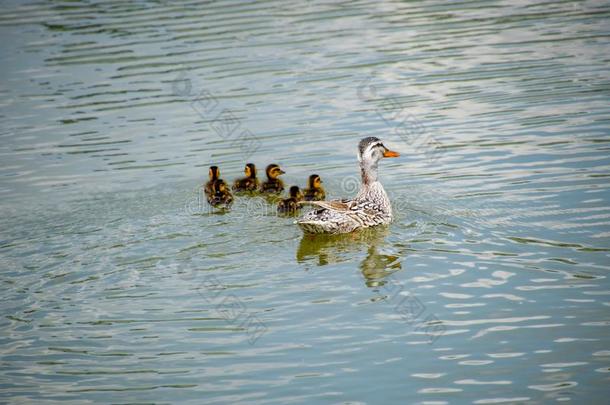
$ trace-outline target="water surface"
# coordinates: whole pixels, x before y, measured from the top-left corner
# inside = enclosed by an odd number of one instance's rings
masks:
[[[610,5],[604,2],[336,2],[311,0],[303,3],[207,1],[2,2],[0,109],[0,263],[2,269],[0,399],[9,403],[395,403],[606,402],[610,367],[610,186],[610,78],[608,64]],[[381,178],[393,202],[396,219],[390,226],[346,237],[305,238],[289,218],[276,217],[273,205],[260,198],[239,197],[230,213],[210,212],[199,190],[210,164],[218,164],[225,179],[237,178],[247,160],[261,167],[273,161],[284,167],[286,183],[303,185],[310,172],[321,174],[330,197],[354,195],[359,184],[355,150],[359,138],[377,135],[404,157],[381,162]]]

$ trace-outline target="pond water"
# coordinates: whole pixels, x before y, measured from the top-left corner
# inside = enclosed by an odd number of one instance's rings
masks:
[[[0,401],[10,403],[333,403],[395,403],[606,402],[610,384],[610,77],[608,66],[610,4],[602,2],[493,2],[306,1],[298,3],[258,1],[6,1],[1,2],[0,256],[2,291],[0,329]],[[354,196],[359,184],[356,143],[365,136],[377,136],[403,157],[380,162],[380,177],[392,200],[396,218],[390,226],[344,237],[305,238],[290,218],[276,216],[273,205],[261,198],[240,196],[230,212],[212,212],[202,199],[200,188],[212,163],[220,166],[222,177],[229,181],[240,175],[246,162],[281,164],[286,183],[304,186],[308,174],[320,173],[330,197]]]

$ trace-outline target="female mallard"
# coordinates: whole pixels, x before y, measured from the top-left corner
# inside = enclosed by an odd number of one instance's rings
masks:
[[[281,175],[286,173],[280,169],[279,165],[275,164],[269,164],[266,169],[267,181],[261,185],[260,191],[264,193],[279,193],[284,190],[284,186],[283,181],[278,178]]]
[[[252,163],[246,163],[244,170],[245,177],[235,180],[233,187],[233,191],[237,192],[250,191],[257,191],[259,184],[258,180],[256,176],[256,166]]]
[[[278,204],[277,209],[279,213],[294,213],[300,208],[298,202],[302,200],[303,196],[298,186],[292,186],[289,190],[289,198],[281,200]]]
[[[207,195],[207,200],[209,204],[217,208],[229,208],[233,201],[233,198],[226,184],[222,179],[217,179],[212,185],[212,192]]]
[[[345,233],[377,225],[390,223],[392,219],[392,211],[389,199],[382,185],[378,180],[378,162],[383,158],[398,157],[399,153],[390,150],[384,146],[380,139],[373,137],[368,137],[361,140],[358,147],[358,157],[361,171],[362,183],[361,188],[355,198],[351,199],[327,201],[302,201],[301,204],[309,204],[321,207],[305,214],[297,223],[305,233]]]
[[[309,201],[316,201],[325,199],[325,191],[321,185],[322,181],[319,175],[315,174],[309,175],[308,183],[308,187],[304,191],[304,200]]]
[[[213,192],[213,186],[216,181],[219,180],[220,176],[220,172],[218,167],[216,166],[210,166],[209,171],[209,180],[206,184],[204,189],[207,196],[211,195]]]

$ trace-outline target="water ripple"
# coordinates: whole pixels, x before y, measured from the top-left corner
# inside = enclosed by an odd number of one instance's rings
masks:
[[[0,105],[0,261],[3,289],[0,402],[93,402],[270,403],[379,403],[378,387],[387,403],[447,403],[456,398],[475,403],[545,402],[551,399],[604,402],[608,365],[609,227],[610,223],[607,50],[609,6],[600,2],[334,2],[311,0],[298,5],[275,1],[244,3],[191,0],[179,3],[164,1],[112,2],[6,2],[1,16],[3,75]],[[330,198],[352,195],[359,184],[354,145],[363,135],[377,135],[404,157],[380,165],[381,177],[393,203],[396,219],[388,229],[346,238],[307,240],[288,218],[276,217],[273,203],[237,195],[233,210],[221,214],[208,209],[200,189],[210,164],[219,164],[227,182],[240,175],[246,160],[256,162],[260,172],[273,160],[286,170],[285,182],[302,186],[313,171],[321,175]],[[253,135],[258,149],[237,142],[242,133]],[[228,116],[237,129],[218,125],[221,111]]]

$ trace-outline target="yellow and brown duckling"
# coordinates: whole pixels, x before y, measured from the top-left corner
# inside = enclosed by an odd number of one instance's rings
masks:
[[[275,164],[269,164],[266,169],[267,181],[261,184],[260,191],[264,193],[281,193],[284,189],[284,185],[282,180],[278,178],[281,175],[286,173],[280,169],[279,165]]]
[[[256,166],[252,163],[246,163],[244,170],[245,177],[235,180],[233,187],[233,191],[237,192],[252,191],[256,191],[259,186],[259,182],[256,176]]]
[[[233,197],[228,187],[222,179],[218,179],[213,182],[212,187],[211,193],[207,195],[207,199],[208,203],[214,207],[219,208],[229,208],[233,201]]]
[[[220,176],[220,172],[218,167],[216,166],[210,166],[209,171],[209,180],[206,184],[204,190],[206,195],[208,196],[212,194],[213,192],[213,186],[215,181],[219,180]]]
[[[319,175],[315,174],[309,175],[308,183],[308,187],[304,191],[304,200],[309,201],[320,201],[325,199],[325,192],[322,186],[322,181]]]
[[[289,190],[289,198],[281,200],[278,204],[277,209],[279,213],[293,213],[297,212],[300,207],[299,206],[298,202],[303,199],[303,195],[300,190],[298,186],[292,186]]]

